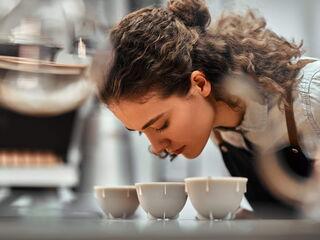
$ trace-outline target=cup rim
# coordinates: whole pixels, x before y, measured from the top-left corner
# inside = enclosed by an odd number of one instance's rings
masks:
[[[134,184],[136,185],[134,186],[146,186],[155,185],[159,186],[164,185],[176,185],[181,186],[179,185],[184,186],[185,184],[185,182],[139,182]]]
[[[220,181],[237,182],[247,182],[248,180],[248,178],[242,177],[219,177],[207,176],[205,177],[189,177],[184,179],[185,182],[198,181],[216,181]]]
[[[133,185],[126,185],[116,186],[100,185],[96,185],[95,187],[94,185],[94,190],[103,190],[101,189],[106,190],[134,190],[137,188]]]

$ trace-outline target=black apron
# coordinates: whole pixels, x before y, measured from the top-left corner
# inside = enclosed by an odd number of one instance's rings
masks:
[[[267,218],[295,218],[299,217],[298,209],[278,199],[268,189],[262,182],[257,172],[256,167],[257,162],[254,145],[245,138],[244,139],[249,150],[236,147],[223,140],[219,132],[214,130],[215,135],[219,142],[219,146],[225,164],[227,168],[232,176],[243,177],[248,177],[246,197],[258,217]],[[288,136],[289,136],[290,145],[277,152],[278,160],[284,169],[286,169],[288,173],[300,177],[302,180],[310,177],[313,167],[313,161],[307,158],[303,153],[298,142],[297,131],[294,119],[292,99],[291,94],[288,94],[287,100],[289,104],[285,109]]]

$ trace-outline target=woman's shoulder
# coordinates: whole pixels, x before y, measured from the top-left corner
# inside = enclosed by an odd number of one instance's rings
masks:
[[[317,134],[320,139],[320,59],[312,58],[307,58],[314,60],[314,61],[306,65],[301,71],[300,80],[298,84],[298,90],[303,108],[304,110],[304,114],[307,118],[313,129]]]
[[[298,87],[299,92],[316,94],[319,98],[320,94],[320,59],[312,58],[302,58],[304,59],[308,59],[313,60],[313,61],[304,66],[301,70],[298,77],[299,80]]]
[[[302,60],[309,60],[313,61],[309,63],[304,66],[301,70],[298,76],[299,81],[297,86],[297,90],[301,93],[308,94],[312,93],[313,94],[317,94],[315,95],[320,96],[320,59],[303,57]]]
[[[316,58],[306,57],[304,57],[300,59],[303,60],[310,60],[311,62],[305,65],[301,70],[299,75],[302,80],[307,81],[312,81],[312,80],[315,76],[315,75],[320,73],[320,59]]]

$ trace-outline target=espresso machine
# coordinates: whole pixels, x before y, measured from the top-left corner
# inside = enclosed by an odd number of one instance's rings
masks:
[[[55,62],[56,54],[63,48],[41,33],[41,21],[37,19],[23,19],[20,25],[12,31],[10,38],[0,43],[0,179],[0,187],[27,187],[31,188],[38,187],[50,188],[55,187],[76,188],[79,182],[79,169],[80,155],[79,134],[81,134],[77,121],[80,107],[92,93],[92,87],[87,78],[87,65],[85,61],[85,44],[79,40],[78,61],[73,64],[64,64]]]

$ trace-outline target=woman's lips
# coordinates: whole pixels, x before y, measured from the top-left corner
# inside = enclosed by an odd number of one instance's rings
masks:
[[[185,147],[185,145],[183,146],[182,147],[178,149],[173,152],[174,154],[178,155],[182,153]]]

